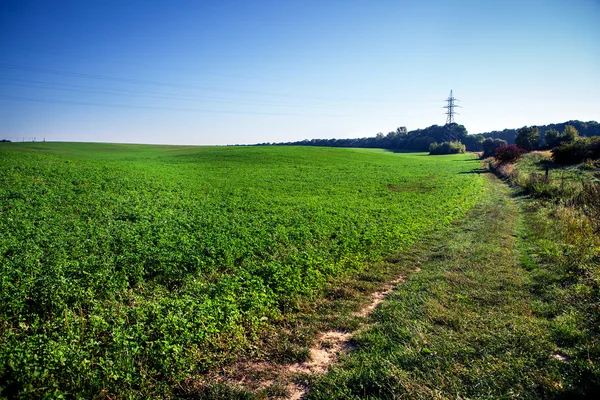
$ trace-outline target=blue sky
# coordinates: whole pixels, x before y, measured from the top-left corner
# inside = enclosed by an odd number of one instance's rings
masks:
[[[600,121],[600,0],[365,1],[265,1],[58,1],[0,0],[0,138],[49,140],[186,144],[226,144],[291,141],[314,138],[364,137],[406,126],[410,130],[445,123],[444,100],[452,89],[462,107],[455,121],[465,125],[470,133],[579,119]]]

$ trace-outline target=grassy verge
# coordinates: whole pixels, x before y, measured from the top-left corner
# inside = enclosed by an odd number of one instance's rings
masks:
[[[550,151],[528,153],[515,163],[497,164],[494,160],[489,161],[490,169],[534,198],[552,203],[560,203],[576,210],[582,214],[582,218],[588,220],[593,226],[596,233],[600,233],[600,160],[593,161],[589,160],[580,164],[566,165],[557,164],[552,161]]]
[[[516,163],[493,168],[515,186],[516,191],[529,197],[524,209],[527,223],[523,245],[523,263],[530,272],[532,279],[531,290],[537,297],[533,305],[534,313],[548,319],[550,334],[561,351],[565,373],[585,392],[596,391],[600,381],[600,370],[598,366],[600,358],[600,246],[600,161],[590,161],[566,166],[553,163],[548,152],[533,152],[526,155]]]
[[[342,357],[340,364],[326,375],[314,378],[311,399],[354,398],[495,398],[573,397],[593,394],[598,387],[595,333],[577,326],[580,309],[575,305],[557,322],[557,307],[571,303],[564,297],[574,293],[577,288],[560,292],[562,281],[570,272],[551,268],[532,255],[538,254],[542,241],[562,238],[540,225],[542,220],[551,225],[548,215],[535,218],[529,213],[521,214],[517,203],[504,185],[490,181],[485,196],[467,218],[448,231],[441,232],[412,248],[406,262],[419,263],[422,273],[411,275],[373,314],[371,327],[362,331],[355,339],[356,350]],[[584,357],[581,352],[585,349],[590,353]]]

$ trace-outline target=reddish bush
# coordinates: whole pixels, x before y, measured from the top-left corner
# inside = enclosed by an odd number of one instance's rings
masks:
[[[511,145],[506,145],[498,148],[495,153],[493,157],[497,163],[502,164],[513,163],[517,161],[526,151],[519,147],[513,144],[509,144]]]

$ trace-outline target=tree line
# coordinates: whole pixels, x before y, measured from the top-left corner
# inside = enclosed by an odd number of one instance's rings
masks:
[[[492,151],[504,144],[515,144],[515,140],[518,134],[519,129],[509,129],[469,135],[467,129],[462,125],[454,123],[441,126],[435,125],[426,128],[409,131],[403,126],[385,134],[381,132],[372,137],[345,139],[307,139],[295,142],[269,143],[262,143],[257,145],[276,145],[311,146],[373,148],[380,148],[394,150],[429,151],[432,143],[457,142],[463,143],[468,151]],[[536,149],[547,149],[557,146],[561,141],[561,136],[567,126],[571,126],[582,136],[600,136],[600,124],[594,120],[586,122],[575,120],[561,123],[530,127],[538,130]]]
[[[424,129],[420,129],[409,131],[403,126],[386,134],[380,132],[373,137],[356,138],[348,139],[314,139],[295,142],[269,143],[262,143],[257,145],[272,145],[315,146],[340,147],[375,148],[381,148],[393,150],[401,150],[428,151],[430,145],[436,142],[438,143],[450,141],[461,141],[466,139],[468,135],[466,128],[462,125],[454,123],[442,126],[434,125]]]

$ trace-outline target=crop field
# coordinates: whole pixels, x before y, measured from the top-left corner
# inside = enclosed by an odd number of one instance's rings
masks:
[[[294,147],[200,147],[63,143],[1,143],[0,154],[0,396],[31,398],[83,397],[168,397],[170,390],[191,375],[205,373],[247,355],[260,353],[261,335],[275,322],[302,309],[302,303],[324,297],[323,289],[341,277],[352,276],[466,214],[483,192],[483,177],[475,172],[480,163],[470,155],[428,157],[423,153],[394,153],[377,150]]]

